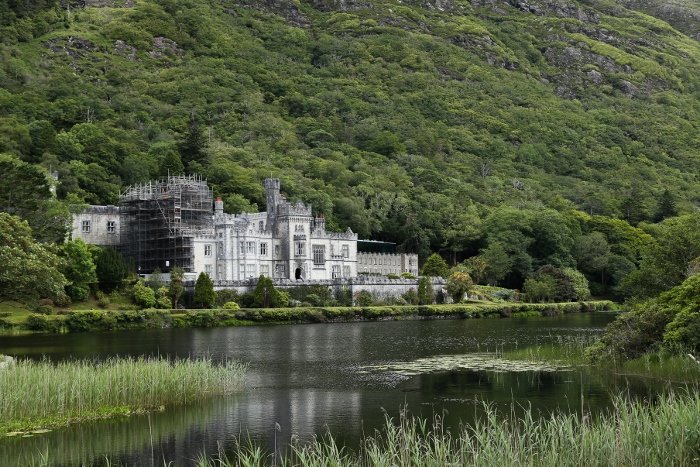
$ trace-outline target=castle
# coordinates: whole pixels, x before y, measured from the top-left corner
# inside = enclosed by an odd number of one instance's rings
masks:
[[[360,275],[384,276],[406,272],[418,276],[418,259],[416,254],[395,253],[393,244],[359,240],[350,228],[343,232],[326,232],[324,216],[312,216],[312,205],[301,202],[289,203],[280,191],[280,179],[270,178],[265,180],[267,212],[231,214],[224,213],[222,199],[213,200],[213,195],[205,180],[193,176],[170,176],[163,180],[131,186],[120,196],[120,206],[91,206],[74,218],[72,236],[99,246],[115,246],[134,266],[140,274],[149,274],[158,269],[166,273],[178,266],[193,276],[204,272],[217,282],[242,281],[262,275],[280,280],[327,281],[349,280]]]

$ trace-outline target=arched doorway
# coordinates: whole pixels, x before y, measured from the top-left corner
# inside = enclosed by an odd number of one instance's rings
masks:
[[[301,268],[297,268],[295,271],[295,279],[297,280],[302,279],[302,272]]]

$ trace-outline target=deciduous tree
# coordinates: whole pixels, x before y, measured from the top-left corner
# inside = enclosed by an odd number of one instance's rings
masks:
[[[47,298],[57,301],[65,300],[65,288],[69,283],[60,271],[65,263],[47,246],[36,243],[32,236],[31,230],[27,222],[6,213],[0,211],[0,302],[10,300],[26,303],[42,298]]]

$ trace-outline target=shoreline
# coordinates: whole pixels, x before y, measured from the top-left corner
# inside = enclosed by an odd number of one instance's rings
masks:
[[[380,306],[370,307],[308,307],[286,308],[254,308],[234,310],[219,309],[173,310],[146,309],[137,311],[131,310],[87,310],[81,311],[65,310],[52,315],[30,314],[23,320],[10,321],[5,319],[0,322],[0,335],[105,331],[156,328],[183,328],[294,324],[388,321],[395,320],[468,319],[537,317],[579,313],[610,311],[614,305],[610,300],[560,303],[474,303],[439,305]]]

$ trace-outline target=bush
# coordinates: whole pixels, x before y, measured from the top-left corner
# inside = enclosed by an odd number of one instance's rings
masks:
[[[220,307],[229,302],[235,302],[240,304],[241,295],[234,289],[223,289],[216,292],[216,305]]]
[[[186,315],[188,324],[195,327],[210,327],[214,322],[214,312],[207,310],[199,310],[197,311],[187,311]]]
[[[229,302],[228,302],[223,305],[223,309],[230,310],[235,310],[240,309],[240,307],[237,302],[231,301]]]
[[[156,293],[149,287],[145,286],[144,281],[138,281],[134,286],[133,291],[133,295],[135,302],[144,308],[150,308],[156,306]]]
[[[365,307],[371,306],[374,300],[370,292],[365,290],[362,290],[355,294],[355,299],[354,301],[356,306]]]
[[[159,309],[172,309],[172,302],[169,296],[162,296],[157,299],[156,304]]]
[[[52,306],[48,305],[40,305],[35,308],[35,313],[42,315],[49,315],[53,314],[53,310]]]
[[[30,314],[26,321],[25,326],[28,330],[39,331],[50,331],[55,329],[55,325],[50,321],[43,315],[37,314]]]

